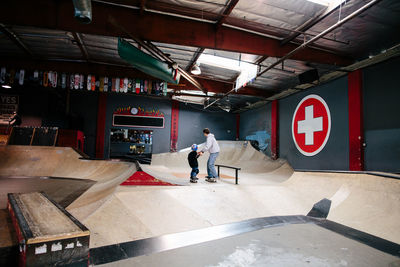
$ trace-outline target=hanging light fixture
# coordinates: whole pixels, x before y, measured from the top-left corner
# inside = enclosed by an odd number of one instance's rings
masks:
[[[201,74],[201,70],[197,64],[194,64],[192,68],[191,69],[191,74],[195,75],[199,75]]]

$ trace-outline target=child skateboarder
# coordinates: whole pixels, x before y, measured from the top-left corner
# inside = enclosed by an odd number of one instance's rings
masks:
[[[199,156],[197,152],[198,146],[195,144],[194,143],[191,147],[191,151],[188,156],[188,161],[191,168],[192,168],[190,176],[190,182],[195,183],[197,183],[198,178],[196,177],[199,172],[198,165],[198,161],[197,159]]]

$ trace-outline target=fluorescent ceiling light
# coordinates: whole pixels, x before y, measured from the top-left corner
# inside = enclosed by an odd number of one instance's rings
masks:
[[[326,6],[329,6],[331,2],[334,2],[331,0],[307,0],[307,1],[315,3]]]
[[[212,55],[205,54],[201,54],[198,60],[197,59],[197,64],[202,64],[216,67],[235,71],[240,73],[236,82],[235,88],[237,89],[245,85],[249,82],[253,81],[256,77],[258,68],[256,64],[241,61]]]
[[[222,57],[211,55],[205,54],[201,54],[197,61],[198,64],[203,64],[216,67],[221,68],[232,70],[239,72],[241,71],[240,64],[240,63],[244,63],[237,60]]]
[[[2,85],[3,88],[10,89],[12,87],[9,85]]]

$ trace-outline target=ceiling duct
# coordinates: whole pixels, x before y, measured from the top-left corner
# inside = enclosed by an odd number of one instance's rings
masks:
[[[91,0],[73,0],[74,10],[74,17],[80,22],[84,24],[88,24],[91,23],[92,19],[92,9]]]

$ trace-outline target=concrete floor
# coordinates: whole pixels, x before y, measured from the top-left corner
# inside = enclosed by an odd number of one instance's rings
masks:
[[[194,266],[216,266],[220,267],[243,266],[326,266],[400,266],[400,259],[396,257],[378,250],[325,229],[313,224],[294,224],[255,231],[189,246],[157,253],[127,259],[102,265],[119,267],[128,266]]]

